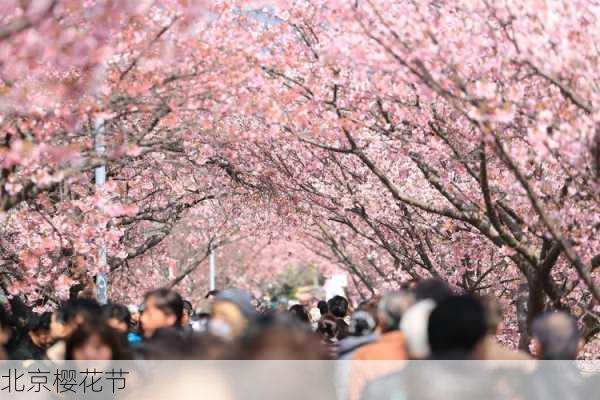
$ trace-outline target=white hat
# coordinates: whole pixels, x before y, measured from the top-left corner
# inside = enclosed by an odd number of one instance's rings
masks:
[[[430,354],[430,347],[428,341],[428,325],[429,317],[436,305],[433,300],[427,299],[417,303],[408,309],[402,318],[400,325],[400,329],[404,334],[409,354],[411,358],[420,359],[426,359]]]

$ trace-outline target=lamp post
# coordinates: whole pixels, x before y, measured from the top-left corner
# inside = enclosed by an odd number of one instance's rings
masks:
[[[215,290],[216,284],[216,267],[215,252],[211,243],[209,250],[209,289],[210,291]]]
[[[106,273],[107,261],[107,250],[106,245],[104,242],[105,237],[101,237],[101,246],[99,250],[99,263],[100,271],[96,277],[96,294],[99,304],[105,304],[108,302],[108,277]],[[105,132],[105,122],[103,118],[97,118],[95,122],[94,136],[96,154],[100,157],[104,155],[106,151],[104,134]],[[106,181],[106,165],[101,165],[95,169],[95,183],[97,188],[101,189],[104,185]]]

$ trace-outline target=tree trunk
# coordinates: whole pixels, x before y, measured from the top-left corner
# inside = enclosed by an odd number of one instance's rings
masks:
[[[542,283],[537,278],[537,276],[533,274],[527,278],[526,282],[522,282],[519,286],[519,293],[517,299],[517,314],[520,337],[519,344],[519,350],[528,351],[531,334],[531,325],[537,316],[544,312],[545,306],[545,294]]]

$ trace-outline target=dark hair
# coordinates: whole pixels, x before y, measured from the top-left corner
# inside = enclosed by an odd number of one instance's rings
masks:
[[[327,303],[329,311],[332,315],[338,318],[343,318],[347,316],[349,305],[348,300],[342,296],[336,295],[330,299]]]
[[[98,302],[94,300],[83,298],[77,298],[79,299],[70,300],[63,304],[56,312],[56,316],[58,321],[64,324],[68,324],[74,322],[77,317],[82,317],[84,321],[96,319],[102,314],[102,308]]]
[[[414,291],[415,299],[418,302],[423,300],[430,299],[437,303],[438,303],[449,297],[453,295],[452,291],[449,285],[445,282],[439,279],[430,278],[432,279],[426,279],[419,282],[417,284]]]
[[[6,310],[2,304],[0,304],[0,329],[9,329],[11,325],[11,320],[10,315],[7,310]]]
[[[297,319],[288,314],[267,313],[258,317],[255,321],[253,321],[246,332],[240,339],[239,353],[236,358],[241,359],[270,359],[293,360],[310,360],[327,359],[328,355],[318,336]]]
[[[152,360],[181,360],[188,359],[190,355],[190,345],[188,342],[188,335],[180,329],[172,327],[163,328],[157,329],[153,336],[144,342],[144,358]]]
[[[52,312],[45,312],[41,314],[33,314],[30,318],[28,322],[28,331],[32,332],[49,331],[50,329],[51,320]]]
[[[305,307],[301,304],[296,304],[289,308],[289,314],[296,318],[300,321],[306,323],[310,323],[310,318],[308,313]]]
[[[124,337],[116,331],[98,320],[90,323],[86,323],[78,327],[66,341],[66,347],[65,360],[74,360],[74,351],[78,348],[86,343],[92,336],[98,336],[104,344],[106,344],[111,350],[113,360],[123,360],[128,358],[125,348]]]
[[[193,312],[193,306],[191,302],[187,300],[183,300],[183,309],[189,313],[191,315]]]
[[[485,312],[483,306],[475,297],[467,295],[452,296],[438,303],[430,315],[428,326],[428,337],[433,359],[451,357],[458,359],[463,358],[470,358],[475,347],[486,336],[486,325]]]
[[[329,309],[327,301],[321,300],[317,303],[317,308],[319,309],[321,316],[323,316],[329,313]]]
[[[161,288],[145,293],[144,302],[151,298],[155,300],[156,307],[166,314],[176,316],[176,325],[180,325],[183,313],[183,301],[180,295],[175,291],[165,288]]]
[[[105,320],[114,319],[126,323],[128,327],[131,326],[132,321],[131,320],[131,315],[127,307],[123,305],[111,303],[103,306],[103,311],[102,315]]]
[[[207,299],[212,296],[212,297],[216,297],[219,293],[220,291],[215,289],[213,290],[208,291],[205,297]]]
[[[564,312],[548,312],[535,319],[532,326],[532,334],[538,341],[540,345],[540,358],[544,360],[573,360],[576,358],[580,336],[577,326],[576,320],[570,315]]]

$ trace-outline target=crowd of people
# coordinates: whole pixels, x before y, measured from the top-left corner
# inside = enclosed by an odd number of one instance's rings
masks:
[[[363,368],[361,362],[372,360],[510,360],[575,360],[582,343],[576,322],[570,315],[560,312],[552,312],[539,316],[531,326],[532,344],[530,353],[507,348],[498,341],[497,336],[503,321],[502,309],[494,298],[455,293],[444,282],[437,280],[423,280],[413,287],[362,302],[354,308],[344,296],[338,296],[312,304],[295,304],[283,310],[257,303],[247,292],[237,289],[211,291],[206,297],[210,308],[201,313],[175,291],[163,288],[148,292],[141,306],[114,304],[101,305],[89,298],[78,298],[67,302],[52,312],[19,316],[4,307],[0,308],[0,358],[27,360],[233,360],[341,360],[335,374],[339,399],[360,400],[366,398],[388,399],[399,379],[394,379],[396,364],[378,364],[372,368]]]

